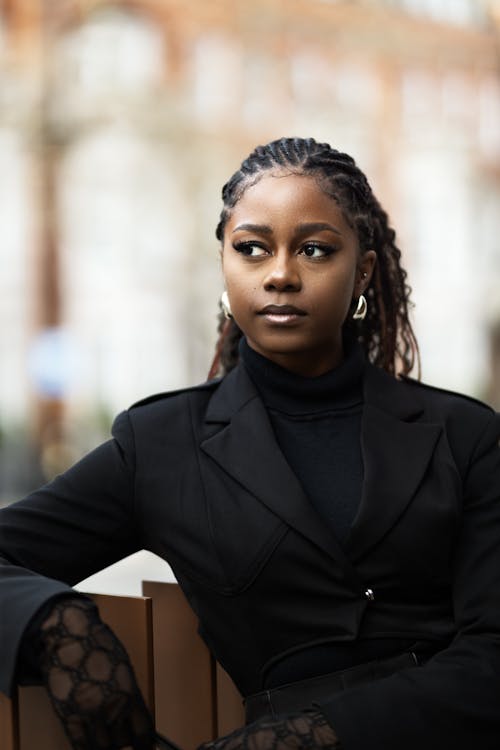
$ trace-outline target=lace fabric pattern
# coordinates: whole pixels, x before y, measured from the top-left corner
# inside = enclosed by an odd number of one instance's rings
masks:
[[[341,746],[333,729],[321,712],[317,711],[308,711],[303,713],[287,715],[273,720],[260,720],[255,722],[211,743],[206,743],[198,750],[341,750]]]
[[[153,722],[140,692],[127,653],[116,636],[100,619],[96,606],[86,598],[69,597],[57,602],[42,623],[38,635],[41,669],[50,698],[74,750],[151,750],[155,747]]]

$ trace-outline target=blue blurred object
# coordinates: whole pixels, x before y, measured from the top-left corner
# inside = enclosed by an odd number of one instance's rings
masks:
[[[61,327],[49,327],[41,331],[34,340],[29,352],[29,371],[37,393],[42,397],[55,398],[62,398],[67,394],[74,382],[78,370],[76,349],[72,338],[68,331]]]

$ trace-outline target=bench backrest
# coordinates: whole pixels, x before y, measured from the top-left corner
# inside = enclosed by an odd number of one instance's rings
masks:
[[[149,708],[153,712],[158,730],[170,738],[184,750],[195,750],[201,743],[222,735],[243,724],[244,718],[241,698],[227,674],[217,665],[197,633],[197,621],[177,584],[156,582],[143,582],[143,597],[92,595],[99,607],[102,619],[115,631],[129,653],[139,684]],[[0,693],[0,750],[70,750],[70,746],[54,712],[44,688],[38,686],[19,687],[11,700]]]

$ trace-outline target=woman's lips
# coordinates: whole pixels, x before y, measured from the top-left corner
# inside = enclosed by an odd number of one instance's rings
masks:
[[[306,315],[306,312],[299,308],[289,305],[266,305],[258,314],[264,317],[270,323],[281,325],[287,325],[295,323],[302,317]]]

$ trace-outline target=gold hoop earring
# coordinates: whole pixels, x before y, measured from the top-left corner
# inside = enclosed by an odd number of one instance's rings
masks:
[[[366,299],[362,293],[359,297],[356,309],[352,317],[355,320],[362,320],[366,317],[367,311],[367,303]]]
[[[233,317],[229,300],[228,294],[226,290],[224,290],[221,296],[220,300],[220,304],[223,312],[226,319],[230,319]]]

